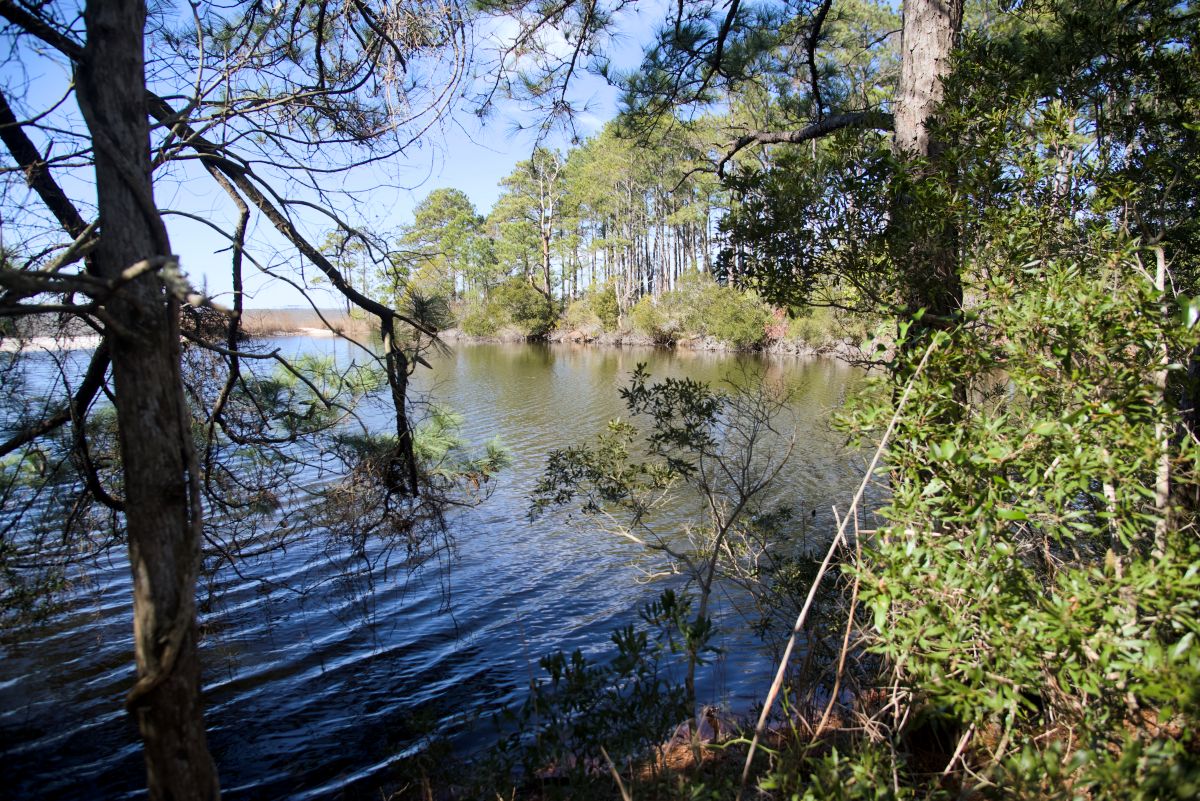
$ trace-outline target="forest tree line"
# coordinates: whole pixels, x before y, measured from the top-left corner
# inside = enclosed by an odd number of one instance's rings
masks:
[[[371,263],[360,249],[333,238],[325,246],[371,293],[393,302],[411,292],[444,298],[456,307],[460,319],[481,310],[506,281],[537,292],[551,315],[593,292],[612,291],[619,313],[626,313],[642,296],[658,296],[676,287],[685,274],[712,271],[719,211],[725,201],[720,185],[710,173],[688,173],[704,157],[703,144],[693,127],[678,123],[648,140],[638,140],[616,120],[594,137],[564,154],[541,146],[501,181],[501,194],[493,207],[482,214],[461,189],[434,189],[415,206],[412,219],[392,241],[394,250],[385,264]]]
[[[580,314],[561,319],[575,301],[586,300],[576,309],[610,331],[620,323],[652,336],[680,321],[657,319],[653,307],[690,275],[749,290],[756,265],[771,259],[813,259],[846,238],[827,230],[840,222],[834,213],[791,222],[801,227],[754,239],[746,235],[766,181],[785,174],[794,158],[787,147],[748,148],[752,141],[729,141],[728,132],[775,126],[795,113],[797,90],[782,74],[766,73],[763,80],[730,86],[717,111],[687,114],[638,107],[630,86],[626,111],[589,138],[563,153],[540,144],[501,181],[501,195],[490,209],[477,209],[463,190],[442,187],[429,192],[414,208],[412,221],[388,237],[392,250],[383,261],[348,236],[329,235],[325,248],[365,291],[395,305],[411,293],[450,301],[456,322],[469,334],[490,334],[509,323],[525,334],[542,335],[557,323],[570,326]],[[868,108],[886,99],[898,77],[899,53],[882,43],[901,25],[899,10],[874,2],[847,2],[825,21],[811,57],[837,92]],[[779,314],[811,315],[813,306],[860,312],[872,320],[879,305],[832,274],[820,282],[822,290],[791,303],[777,298],[775,319],[763,319],[760,308],[740,316],[742,324],[779,325]],[[779,283],[812,288],[814,279],[787,266],[775,274]],[[765,330],[755,339],[742,338],[733,345],[759,345],[769,332]],[[814,136],[810,153],[827,152],[830,146]],[[649,298],[636,319],[627,317],[642,298]],[[817,328],[854,329],[843,320]],[[822,229],[825,241],[817,243],[810,232]],[[877,223],[887,212],[876,208]],[[746,303],[731,295],[721,300]]]

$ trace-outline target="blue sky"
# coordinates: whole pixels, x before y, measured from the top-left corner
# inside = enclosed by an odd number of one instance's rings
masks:
[[[451,187],[465,191],[481,214],[486,214],[500,194],[499,182],[521,161],[528,158],[537,141],[536,131],[514,131],[514,122],[521,118],[520,110],[505,102],[502,110],[482,124],[469,113],[457,113],[440,131],[432,132],[405,162],[389,165],[399,179],[400,186],[391,180],[375,185],[370,174],[349,177],[365,187],[355,193],[360,202],[354,212],[362,216],[356,222],[378,231],[392,230],[411,220],[412,212],[418,202],[436,188]],[[205,226],[176,217],[167,219],[173,247],[181,255],[185,269],[195,284],[206,283],[208,292],[225,304],[224,296],[231,288],[224,242]],[[211,181],[200,179],[181,185],[158,184],[156,189],[159,206],[172,207],[185,198],[189,207],[209,210],[209,215],[231,225],[223,195]],[[272,308],[307,304],[299,293],[281,282],[267,280],[246,270],[247,307]],[[590,136],[617,112],[617,91],[590,77],[594,110],[579,120],[578,135]],[[248,240],[262,245],[277,236],[266,222],[258,218]],[[333,293],[315,291],[319,306],[332,307],[341,303]],[[564,151],[568,144],[566,135],[554,133],[546,144]],[[308,232],[321,226],[314,218]]]
[[[499,182],[512,171],[516,164],[530,155],[538,140],[537,123],[541,118],[514,101],[497,98],[493,112],[482,122],[466,109],[459,110],[428,134],[404,162],[386,165],[397,177],[382,183],[372,181],[372,174],[352,176],[349,180],[363,187],[357,194],[356,221],[379,231],[391,231],[411,220],[413,207],[433,190],[447,186],[467,193],[479,212],[485,215],[500,194]],[[184,267],[196,284],[204,283],[220,303],[231,289],[226,254],[213,252],[223,247],[205,227],[175,219],[170,222],[173,246],[183,257]],[[619,90],[596,75],[579,71],[568,96],[579,111],[575,119],[575,134],[582,139],[596,133],[619,111]],[[628,14],[619,22],[607,53],[616,70],[630,70],[636,66],[665,5],[661,0],[651,0]],[[269,308],[309,305],[297,291],[280,282],[246,271],[246,307]],[[318,289],[308,294],[321,307],[337,307],[343,302],[336,294]],[[570,146],[570,137],[566,131],[553,130],[541,144],[563,150]],[[261,219],[249,238],[264,243],[278,237]],[[211,195],[214,208],[223,200],[209,180],[207,189],[196,188]],[[313,271],[293,258],[301,270]],[[159,203],[166,205],[160,191]]]
[[[394,230],[411,219],[413,207],[434,188],[453,187],[466,192],[481,213],[486,213],[499,195],[499,181],[532,152],[537,140],[537,118],[518,104],[501,98],[483,123],[465,108],[453,113],[406,152],[402,160],[331,179],[331,189],[345,192],[339,209],[351,222],[379,233]],[[226,239],[210,227],[178,216],[166,217],[174,248],[194,285],[206,287],[219,303],[229,305],[231,289]],[[61,59],[48,59],[26,45],[0,67],[0,78],[21,113],[37,114],[63,95],[71,75]],[[235,210],[213,181],[193,163],[168,167],[156,176],[156,200],[161,208],[187,211],[232,231]],[[620,20],[608,53],[616,69],[633,69],[662,12],[664,0],[650,0]],[[580,72],[568,97],[585,111],[576,117],[576,134],[584,138],[598,131],[618,110],[618,90],[597,76]],[[254,215],[247,248],[261,262],[284,274],[309,274],[313,272],[265,221]],[[280,307],[306,304],[302,295],[283,283],[265,277],[246,265],[247,307]],[[90,216],[94,195],[89,168],[58,175],[68,194],[79,199],[85,218]],[[297,212],[300,227],[317,245],[332,225],[315,213]],[[53,122],[66,130],[85,131],[73,98],[57,109]],[[31,192],[24,198],[9,196],[5,205],[13,217],[41,203]],[[339,297],[318,289],[312,295],[320,307],[339,306]],[[543,143],[564,151],[570,142],[565,132],[555,131]],[[506,21],[490,23],[492,43],[503,43]],[[30,129],[30,136],[45,150],[55,135]],[[0,233],[13,238],[17,230],[0,222]],[[56,145],[58,154],[72,146],[60,136]],[[297,199],[312,200],[311,192],[295,189]]]

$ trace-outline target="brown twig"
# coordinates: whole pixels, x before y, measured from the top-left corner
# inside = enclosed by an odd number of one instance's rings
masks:
[[[889,424],[880,441],[849,508],[847,517],[843,519],[814,579],[807,597],[793,628],[758,720],[741,776],[737,799],[741,799],[748,779],[753,757],[766,726],[766,722],[775,701],[782,687],[788,663],[796,641],[798,633],[802,630],[820,584],[838,547],[843,539],[847,522],[855,514],[865,490],[906,404],[914,384],[926,365],[931,354],[940,341],[935,338],[927,348],[918,365],[906,384]]]

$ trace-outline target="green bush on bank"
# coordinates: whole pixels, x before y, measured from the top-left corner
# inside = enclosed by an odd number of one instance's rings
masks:
[[[753,349],[784,338],[815,347],[825,347],[846,339],[861,341],[867,334],[864,324],[846,313],[824,308],[806,309],[790,320],[772,311],[755,293],[720,284],[705,274],[692,274],[679,279],[676,288],[656,297],[647,295],[640,298],[626,314],[623,327],[616,290],[610,282],[569,303],[560,314],[541,292],[524,280],[512,277],[497,287],[486,301],[465,304],[458,311],[458,327],[469,336],[490,337],[509,325],[529,337],[540,337],[555,328],[595,335],[624,329],[665,344],[694,337],[710,337],[736,349]]]
[[[1197,482],[1198,443],[1180,436],[1179,396],[1168,387],[1200,342],[1195,314],[1164,314],[1163,295],[1141,267],[1149,253],[1130,242],[1088,261],[1031,260],[1014,242],[1006,270],[996,269],[978,290],[977,323],[941,333],[909,395],[887,451],[892,494],[878,535],[865,544],[857,572],[872,630],[871,650],[895,666],[897,680],[960,727],[1008,745],[984,765],[999,786],[1025,788],[1014,798],[1193,798],[1200,789],[1200,762],[1193,733],[1200,729],[1200,551],[1184,499]],[[872,400],[861,399],[848,427],[870,443],[891,417],[895,394],[890,385]],[[903,351],[914,369],[931,339]],[[1166,476],[1176,495],[1160,497],[1154,489]]]
[[[615,288],[610,281],[598,289],[589,293],[586,297],[586,301],[588,308],[596,317],[606,332],[616,330],[620,321],[620,308]]]
[[[615,290],[610,283],[588,292],[581,298],[570,302],[558,323],[559,328],[566,331],[580,331],[594,335],[602,332],[618,330],[620,312]]]
[[[595,333],[603,330],[603,326],[598,316],[593,313],[584,298],[570,303],[564,312],[558,326],[561,330],[572,331],[582,331],[590,333]]]
[[[764,304],[754,295],[723,287],[714,287],[709,295],[712,299],[706,324],[703,329],[704,333],[740,348],[754,347],[763,343],[766,335],[766,327],[771,321],[771,316]]]
[[[635,332],[652,338],[656,341],[665,343],[673,340],[674,329],[670,328],[667,317],[651,296],[642,296],[630,311],[629,316],[630,325]]]
[[[490,303],[514,326],[526,336],[533,337],[542,336],[553,328],[557,320],[557,310],[550,300],[527,281],[514,276],[503,282],[493,291]]]
[[[794,310],[794,316],[787,320],[786,338],[795,341],[802,342],[813,348],[828,347],[840,341],[849,341],[856,345],[869,337],[871,332],[866,317],[853,315],[849,313],[835,308],[815,306]]]
[[[557,307],[536,288],[521,278],[512,277],[497,286],[485,301],[469,303],[458,310],[458,326],[467,335],[484,337],[494,335],[507,326],[511,326],[527,337],[541,337],[553,328],[557,320]]]
[[[648,296],[641,299],[630,312],[630,322],[635,331],[660,341],[668,341],[694,335],[710,336],[737,348],[752,348],[763,344],[772,317],[767,308],[755,294],[716,283],[709,275],[693,274],[681,278],[675,289],[665,293],[656,300]]]
[[[459,328],[465,333],[471,336],[485,337],[494,335],[499,329],[500,323],[496,309],[485,303],[473,303],[465,306],[459,311]]]

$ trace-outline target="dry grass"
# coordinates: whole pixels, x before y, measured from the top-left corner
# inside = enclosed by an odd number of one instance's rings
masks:
[[[344,310],[320,310],[320,314],[312,309],[248,309],[243,312],[242,329],[246,336],[257,337],[309,334],[328,332],[356,337],[366,337],[374,333],[376,327],[371,319],[352,317]]]

